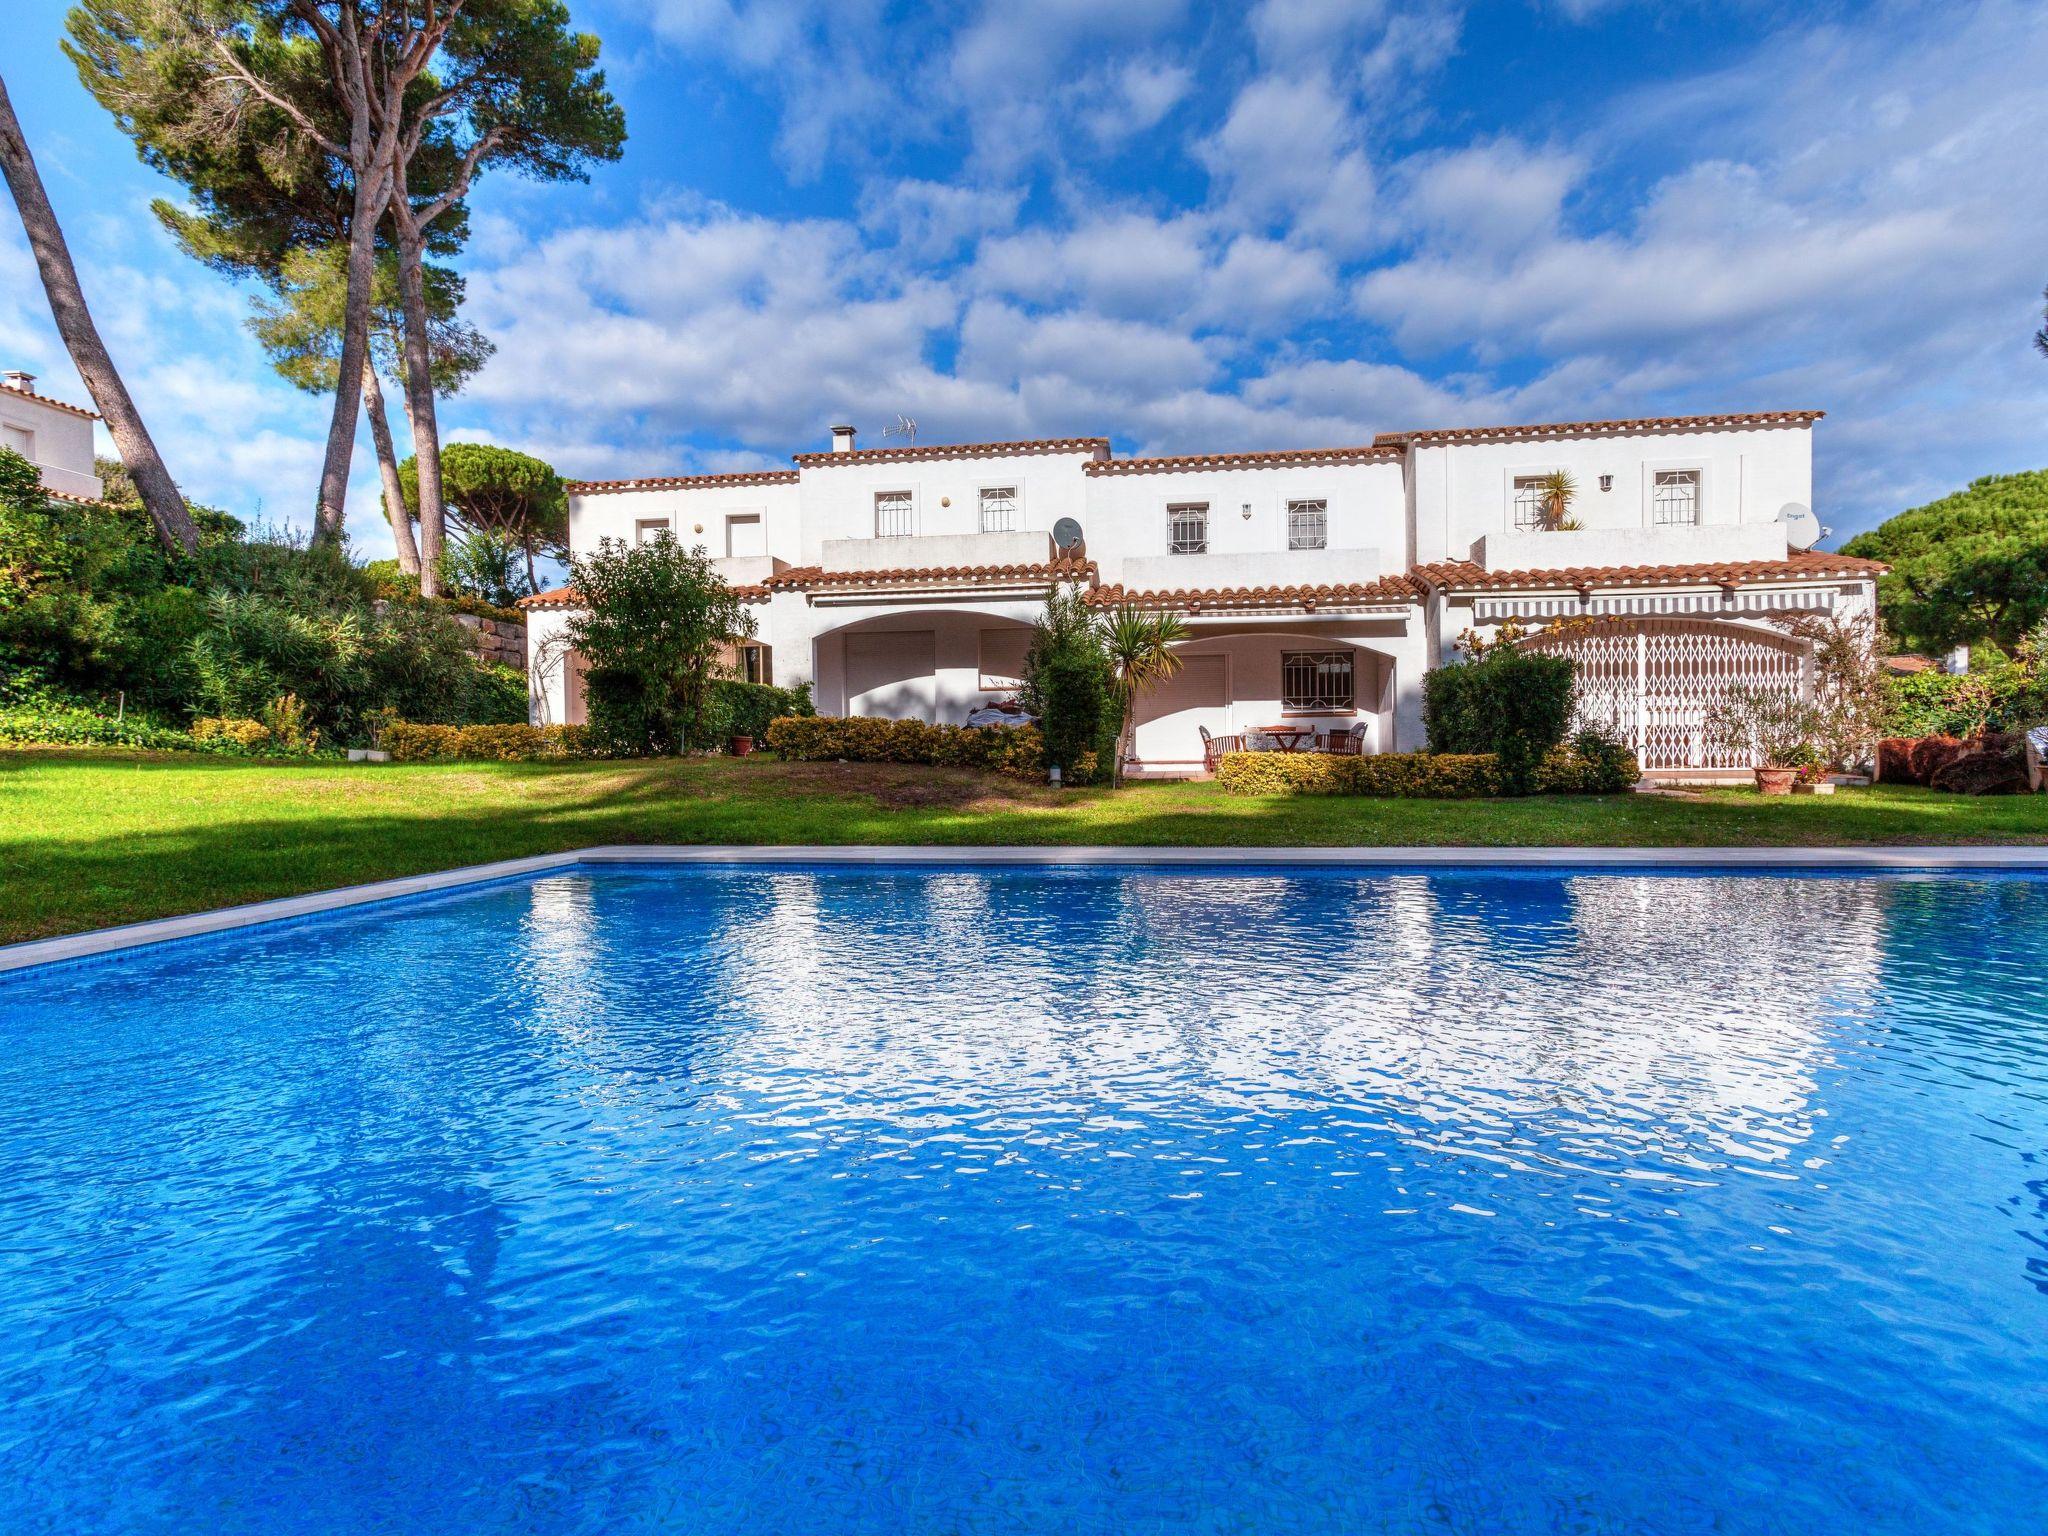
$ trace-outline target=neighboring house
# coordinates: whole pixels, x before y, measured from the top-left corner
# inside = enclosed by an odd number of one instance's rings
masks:
[[[1017,689],[1031,624],[1055,583],[1075,583],[1103,607],[1126,601],[1182,614],[1191,632],[1178,674],[1141,701],[1134,749],[1141,772],[1189,772],[1204,761],[1202,729],[1220,738],[1279,724],[1327,735],[1356,728],[1366,752],[1422,748],[1421,678],[1454,656],[1462,632],[1492,633],[1508,622],[1543,631],[1533,642],[1580,660],[1584,712],[1611,723],[1654,769],[1725,768],[1702,735],[1706,708],[1731,686],[1807,687],[1810,649],[1769,621],[1786,615],[1872,608],[1876,563],[1805,550],[1819,532],[1811,513],[1811,435],[1818,411],[1385,433],[1365,445],[1316,450],[1115,458],[1105,438],[856,449],[852,427],[834,427],[832,451],[798,454],[789,470],[570,484],[571,549],[667,532],[704,548],[755,608],[759,633],[744,658],[749,676],[783,685],[811,683],[820,712],[956,721]],[[577,598],[567,589],[527,599],[534,719],[582,720],[581,668],[562,637]],[[1550,528],[1541,477],[1560,468],[1576,478],[1575,531]]]
[[[34,392],[35,376],[14,369],[0,374],[0,447],[10,448],[37,466],[44,489],[60,499],[87,502],[99,499],[103,486],[94,471],[93,422],[99,419],[96,413]]]

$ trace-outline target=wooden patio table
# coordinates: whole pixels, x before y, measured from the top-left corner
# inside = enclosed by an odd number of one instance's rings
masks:
[[[1269,726],[1258,728],[1261,734],[1272,740],[1280,751],[1290,753],[1300,751],[1304,742],[1312,738],[1315,733],[1312,727],[1307,728],[1288,726]]]

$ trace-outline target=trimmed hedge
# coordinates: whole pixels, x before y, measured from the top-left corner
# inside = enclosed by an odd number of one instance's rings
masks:
[[[711,683],[707,714],[712,723],[714,737],[750,736],[757,742],[763,741],[770,725],[780,717],[815,715],[808,682],[792,689],[721,678]]]
[[[1571,720],[1575,666],[1572,660],[1501,644],[1478,657],[1435,669],[1424,676],[1424,721],[1430,751],[1440,754],[1485,754],[1497,757],[1503,793],[1528,793],[1540,790],[1541,768],[1547,754],[1564,740]]]
[[[865,717],[790,716],[773,721],[766,730],[765,744],[785,759],[796,761],[848,761],[917,764],[978,769],[1035,778],[1046,771],[1042,739],[1036,727],[967,727]]]
[[[1225,754],[1215,775],[1219,784],[1230,794],[1312,794],[1404,798],[1458,799],[1492,797],[1509,793],[1494,754],[1402,753],[1355,756],[1329,754],[1256,752]],[[1536,792],[1552,794],[1604,794],[1625,791],[1640,775],[1632,753],[1583,752],[1571,747],[1556,747],[1546,755],[1537,769]]]
[[[589,756],[586,727],[575,725],[491,725],[457,726],[394,722],[383,727],[380,740],[395,762],[472,760],[513,761]]]

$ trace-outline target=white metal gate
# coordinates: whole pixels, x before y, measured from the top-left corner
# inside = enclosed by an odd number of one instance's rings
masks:
[[[1570,657],[1577,665],[1575,723],[1604,727],[1630,742],[1644,770],[1749,767],[1706,739],[1705,722],[1710,709],[1734,689],[1764,689],[1798,695],[1807,690],[1806,647],[1794,637],[1706,621],[1663,620],[1597,621],[1535,636],[1524,643],[1534,650]]]

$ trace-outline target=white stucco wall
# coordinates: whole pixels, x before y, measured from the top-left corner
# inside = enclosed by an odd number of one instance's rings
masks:
[[[43,485],[49,490],[95,499],[102,494],[102,483],[94,472],[94,424],[91,418],[26,395],[10,386],[0,385],[0,446],[12,447],[38,467]]]
[[[1087,451],[879,461],[846,454],[841,462],[806,462],[802,467],[802,540],[791,558],[803,565],[824,564],[826,541],[876,539],[876,494],[904,490],[912,495],[914,536],[880,541],[903,549],[901,560],[878,555],[877,565],[921,565],[916,539],[980,534],[980,490],[991,487],[1015,487],[1021,496],[1016,518],[1020,529],[1048,532],[1061,516],[1077,516],[1083,505],[1082,467],[1093,455]]]
[[[1417,562],[1473,558],[1478,541],[1513,532],[1512,483],[1515,477],[1565,469],[1579,484],[1573,514],[1589,530],[1647,530],[1651,535],[1651,485],[1657,470],[1694,469],[1701,474],[1699,523],[1703,526],[1774,523],[1788,504],[1812,507],[1812,432],[1802,426],[1658,433],[1648,432],[1417,447],[1410,451]],[[1601,490],[1600,476],[1611,476],[1611,488]]]
[[[1232,562],[1238,556],[1288,556],[1287,504],[1291,500],[1324,500],[1327,510],[1327,552],[1373,552],[1380,568],[1406,568],[1402,466],[1397,459],[1360,462],[1088,475],[1085,507],[1080,516],[1090,557],[1098,561],[1104,582],[1185,587],[1198,583],[1191,578],[1134,581],[1121,571],[1127,559],[1202,561],[1208,569],[1198,584],[1228,586],[1261,585],[1268,579],[1250,568],[1234,576]],[[1170,557],[1168,506],[1186,502],[1208,503],[1208,555]],[[1316,551],[1292,554],[1304,574],[1296,579],[1319,583],[1353,578],[1321,575]]]
[[[958,725],[970,711],[1014,694],[1014,687],[999,673],[989,674],[983,687],[984,631],[1022,635],[1043,609],[1037,602],[1019,601],[932,610],[903,606],[874,605],[816,610],[815,620],[821,626],[811,647],[815,670],[814,699],[821,715],[867,714],[882,718],[920,718]],[[993,641],[986,651],[992,657],[1014,650],[1015,642]]]
[[[602,538],[633,543],[640,521],[662,521],[685,548],[703,547],[712,558],[726,558],[733,547],[732,539],[746,530],[735,521],[759,517],[766,552],[788,559],[799,540],[799,486],[793,482],[711,487],[688,487],[639,491],[575,493],[570,496],[570,544],[573,555],[593,550]]]

